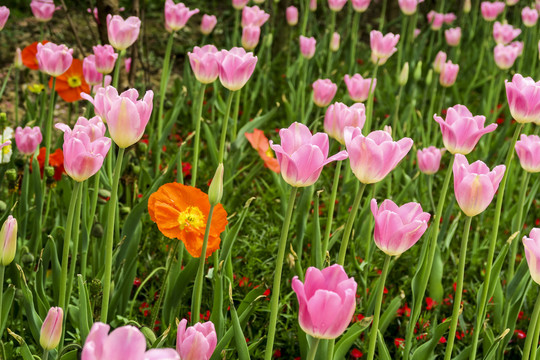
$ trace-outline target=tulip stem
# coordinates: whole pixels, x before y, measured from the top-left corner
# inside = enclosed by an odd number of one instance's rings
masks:
[[[466,218],[461,244],[458,269],[458,275],[454,299],[453,308],[450,327],[445,355],[445,360],[450,360],[452,356],[452,353],[459,316],[461,309],[461,303],[466,259],[467,251],[467,246],[472,217],[468,216]]]
[[[226,110],[223,117],[221,134],[219,148],[218,164],[223,162],[225,147],[226,138],[227,132],[227,127],[229,120],[229,118],[232,102],[235,92],[233,91],[229,91],[229,93],[227,101]]]
[[[480,301],[477,305],[476,325],[475,329],[478,330],[473,332],[473,339],[470,356],[470,360],[474,360],[476,356],[477,346],[478,346],[479,336],[482,331],[482,326],[485,315],[485,309],[487,304],[489,285],[491,278],[491,274],[499,226],[503,200],[508,176],[510,172],[511,163],[514,153],[514,149],[517,139],[523,128],[524,124],[520,124],[516,129],[509,147],[505,163],[506,168],[498,190],[496,206],[491,234],[491,237],[489,245],[484,284],[481,289],[481,297]]]
[[[516,225],[516,232],[521,232],[523,229],[523,223],[522,225],[526,194],[529,182],[530,176],[530,172],[525,172],[525,176],[522,177],[522,182],[520,190],[519,200],[518,207],[518,215]],[[507,280],[509,282],[513,279],[514,275],[516,255],[517,255],[517,246],[520,241],[512,241],[511,248],[511,252]],[[519,238],[519,235],[516,237]]]
[[[367,106],[366,113],[366,120],[364,128],[365,129],[365,133],[369,133],[371,128],[372,117],[373,109],[374,93],[375,89],[373,87],[374,82],[376,78],[379,65],[379,61],[378,59],[373,70],[372,78],[371,79],[369,89]]]
[[[329,239],[332,228],[333,216],[334,216],[335,202],[337,194],[338,187],[341,170],[343,160],[341,160],[336,162],[336,167],[335,169],[332,190],[328,205],[327,219],[325,231],[323,240],[321,253],[322,261],[321,263],[324,264],[324,259],[326,258],[326,254],[328,247]],[[341,151],[341,145],[340,147],[337,152]]]
[[[114,241],[115,219],[118,202],[118,189],[120,176],[125,148],[120,148],[118,152],[112,185],[111,188],[111,196],[109,202],[107,217],[106,239],[105,246],[105,265],[103,283],[103,292],[101,316],[101,322],[107,323],[108,310],[111,286],[113,249]]]
[[[538,339],[539,335],[540,327],[538,322],[540,313],[540,293],[539,291],[535,305],[529,324],[529,328],[527,334],[526,341],[524,345],[523,352],[522,360],[535,359],[536,353],[536,345],[532,347],[532,344],[538,344]],[[533,348],[533,355],[531,352],[531,348]]]
[[[411,316],[407,327],[404,357],[405,360],[409,358],[410,352],[410,348],[412,344],[412,337],[414,333],[414,327],[419,317],[423,300],[431,272],[436,251],[440,225],[440,221],[445,202],[451,176],[453,172],[452,170],[454,161],[454,157],[453,155],[446,171],[446,175],[444,180],[439,199],[436,212],[431,226],[433,227],[431,234],[430,242],[428,245],[429,253],[427,253],[424,262],[422,262],[415,276],[420,276],[420,281],[417,295],[413,301],[413,308],[411,312]]]
[[[307,360],[314,360],[316,356],[317,352],[317,350],[320,340],[319,338],[313,338],[313,340],[309,349],[309,352],[307,356]]]
[[[386,255],[384,263],[382,272],[380,277],[376,296],[372,327],[370,334],[369,343],[368,355],[367,360],[373,360],[375,352],[375,348],[380,317],[380,313],[381,309],[385,283],[388,273],[391,257],[390,255]]]
[[[338,264],[343,265],[345,260],[345,258],[347,251],[348,244],[356,216],[366,185],[367,184],[361,183],[356,195],[349,215],[347,221],[343,234],[343,236],[339,252],[338,259]]]
[[[53,117],[55,101],[55,94],[56,77],[52,77],[52,86],[50,95],[49,100],[49,105],[48,112],[47,123],[45,131],[45,141],[46,153],[43,170],[44,168],[43,184],[45,184],[47,179],[46,170],[49,165],[49,161],[50,153],[52,129],[53,121]]]
[[[194,144],[193,164],[192,171],[191,186],[196,187],[197,176],[198,170],[199,154],[200,150],[200,134],[202,118],[202,114],[204,98],[206,84],[201,84],[200,91],[197,106],[198,106],[197,110],[196,126]],[[181,172],[181,169],[176,170]]]
[[[279,304],[281,285],[282,271],[287,243],[290,224],[294,207],[295,200],[298,189],[297,187],[292,187],[291,189],[287,207],[287,211],[284,220],[279,243],[272,289],[271,304],[270,302],[271,311],[268,335],[264,360],[271,360],[273,355],[273,347],[276,330],[277,319],[279,310]]]

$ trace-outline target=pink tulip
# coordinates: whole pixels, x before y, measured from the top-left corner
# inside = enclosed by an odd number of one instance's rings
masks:
[[[344,6],[347,2],[347,0],[328,0],[328,5],[331,11],[337,12],[341,11]]]
[[[500,69],[504,70],[508,69],[512,67],[515,61],[520,54],[520,46],[515,46],[511,44],[506,46],[502,44],[497,44],[494,49],[494,60],[496,64]]]
[[[0,266],[8,266],[13,261],[16,254],[17,242],[17,236],[18,224],[16,219],[11,215],[9,215],[3,224],[0,230]],[[9,145],[10,143],[9,141],[3,144],[0,144],[0,149],[4,146]]]
[[[430,217],[430,214],[423,211],[420,204],[413,202],[407,203],[399,207],[392,201],[388,199],[383,201],[380,207],[378,208],[376,199],[371,199],[371,210],[375,219],[374,240],[378,248],[386,254],[392,256],[400,255],[414,245],[426,231]]]
[[[146,341],[144,336],[135,326],[123,326],[114,330],[109,334],[110,326],[97,321],[92,327],[87,337],[82,351],[81,360],[144,360],[146,345]]]
[[[340,336],[346,330],[352,319],[356,306],[356,298],[357,284],[353,277],[349,278],[341,265],[335,264],[321,270],[314,267],[309,267],[306,272],[304,284],[295,276],[292,280],[292,288],[297,296],[299,307],[298,322],[303,331],[314,338],[323,339],[334,339]]]
[[[32,0],[30,4],[31,9],[34,16],[38,21],[42,22],[46,22],[52,19],[53,13],[60,8],[56,8],[53,0]]]
[[[431,24],[431,29],[433,30],[437,30],[441,29],[445,19],[444,14],[441,14],[436,12],[432,10],[427,15],[428,23]]]
[[[445,30],[445,38],[448,45],[454,47],[459,45],[461,37],[461,28],[459,27],[455,27],[457,28],[453,28]]]
[[[433,146],[428,147],[417,151],[418,166],[421,172],[425,174],[430,175],[437,173],[439,169],[442,155],[442,150]]]
[[[41,71],[51,76],[56,77],[62,75],[71,65],[73,59],[72,54],[74,49],[69,49],[64,45],[57,45],[51,42],[44,44],[38,43],[36,57]]]
[[[259,42],[260,35],[261,29],[257,26],[253,26],[249,25],[249,26],[244,27],[242,31],[242,40],[241,38],[243,48],[249,51],[255,49]],[[244,8],[245,9],[248,7]]]
[[[364,79],[360,74],[356,74],[351,77],[348,75],[344,75],[344,80],[350,97],[353,101],[358,102],[363,102],[368,99],[369,95],[370,87],[371,85],[371,92],[374,93],[377,82],[377,79],[372,79],[368,78]]]
[[[249,7],[247,6],[243,8],[242,15],[242,24],[241,22],[242,27],[252,26],[261,27],[269,18],[271,16],[257,6]]]
[[[107,22],[108,38],[111,45],[117,50],[124,50],[131,46],[137,39],[140,31],[141,21],[138,17],[131,16],[124,20],[121,16],[108,14],[107,17]]]
[[[308,127],[302,124],[295,122],[289,128],[280,130],[281,145],[274,144],[270,139],[270,147],[275,151],[277,160],[279,161],[282,176],[285,181],[292,186],[299,187],[304,187],[312,185],[317,181],[324,166],[333,161],[343,160],[347,158],[347,151],[342,151],[328,158],[329,144],[328,134],[322,133],[318,133],[312,135]]]
[[[205,35],[209,35],[214,29],[217,23],[217,18],[215,17],[217,16],[204,14],[202,17],[200,28],[201,33]]]
[[[172,32],[180,30],[185,27],[186,24],[190,17],[199,12],[199,9],[191,10],[182,3],[175,4],[173,0],[166,0],[164,9],[165,23],[165,27],[168,32]]]
[[[249,0],[232,0],[232,4],[235,10],[241,10],[248,4]]]
[[[510,112],[515,120],[520,123],[528,123],[533,122],[540,125],[540,81],[536,82],[530,77],[525,78],[519,74],[515,74],[512,79],[512,83],[505,80],[506,91]]]
[[[391,33],[386,34],[384,38],[382,33],[376,30],[372,30],[370,34],[371,56],[372,61],[379,65],[383,65],[393,53],[397,51],[396,46],[399,40],[400,35],[395,35]]]
[[[436,56],[434,61],[433,66],[435,73],[440,73],[446,63],[447,55],[445,52],[441,51],[439,51]]]
[[[457,18],[455,14],[453,13],[445,13],[447,14],[443,14],[443,22],[446,24],[450,24],[454,22]]]
[[[299,14],[298,13],[298,9],[294,6],[288,6],[286,10],[286,16],[287,22],[289,26],[296,26],[298,22],[298,18]]]
[[[385,178],[397,165],[406,155],[412,147],[413,140],[409,138],[404,138],[396,142],[388,132],[382,131],[373,131],[365,137],[362,134],[360,128],[346,127],[344,133],[344,138],[347,151],[349,155],[351,169],[360,182],[367,184],[377,183]]]
[[[537,10],[533,8],[528,7],[524,7],[522,10],[522,20],[525,26],[530,27],[534,27],[536,24],[539,16]]]
[[[425,0],[398,0],[398,4],[402,12],[406,15],[412,15],[417,11],[417,7],[419,3],[423,2]]]
[[[300,50],[303,57],[307,59],[311,59],[314,56],[316,48],[316,41],[314,37],[312,37],[308,38],[301,35],[299,38]]]
[[[50,308],[46,317],[42,325],[40,333],[40,345],[45,351],[49,351],[55,349],[58,345],[60,341],[62,335],[63,317],[63,311],[61,307],[57,307]]]
[[[480,214],[488,207],[497,191],[499,184],[503,177],[506,167],[503,165],[496,166],[491,172],[486,164],[479,160],[469,165],[466,157],[461,154],[456,154],[453,167],[454,179],[454,187],[456,199],[462,211],[468,216],[474,216]]]
[[[36,126],[32,128],[27,126],[26,128],[17,127],[15,134],[15,139],[17,147],[20,152],[25,155],[33,155],[36,151],[38,147],[42,140],[42,135],[39,126]]]
[[[496,20],[493,27],[493,36],[497,44],[507,44],[511,42],[521,33],[521,29],[515,29],[509,24],[502,24]]]
[[[315,12],[317,9],[317,0],[310,0],[310,2],[309,7],[310,11]]]
[[[213,323],[210,321],[203,323],[197,323],[191,327],[187,327],[187,319],[182,319],[178,325],[176,350],[180,356],[181,360],[208,360],[212,355],[217,344],[217,335]]]
[[[98,45],[93,47],[95,58],[95,64],[96,70],[102,74],[110,74],[114,69],[115,63],[118,57],[118,53],[115,53],[114,48],[110,45]]]
[[[491,2],[487,1],[483,1],[481,4],[481,11],[483,18],[487,21],[494,21],[498,16],[500,14],[504,11],[505,5],[505,3],[500,1]]]
[[[14,62],[14,66],[18,69],[23,69],[24,67],[23,61],[22,58],[22,52],[20,48],[17,48],[15,53]]]
[[[222,50],[215,55],[219,68],[219,78],[222,85],[231,91],[236,91],[242,88],[250,78],[256,66],[258,59],[252,52],[247,52],[242,48],[235,47],[230,50]]]
[[[204,84],[209,84],[215,81],[219,74],[219,66],[215,55],[219,52],[214,45],[206,45],[200,48],[198,46],[194,47],[193,52],[188,52],[188,55],[191,67],[198,81]]]
[[[88,55],[83,61],[83,74],[85,79],[88,84],[92,86],[101,84],[103,79],[103,74],[97,71],[95,62],[96,60],[95,55]]]
[[[493,131],[497,128],[497,124],[491,124],[486,127],[484,125],[486,119],[485,116],[473,116],[466,106],[462,105],[457,105],[448,108],[445,120],[435,114],[434,119],[440,126],[445,147],[450,153],[455,154],[457,153],[466,155],[472,151],[482,136]]]
[[[330,45],[329,47],[332,52],[336,52],[339,50],[340,42],[340,34],[336,32],[334,32],[332,37],[331,40]]]
[[[529,237],[524,236],[522,240],[524,247],[527,262],[529,269],[530,274],[532,279],[538,284],[540,284],[540,228],[532,228],[530,232]]]
[[[10,14],[10,9],[5,6],[0,6],[0,31],[3,29],[7,21]]]
[[[325,107],[329,105],[333,99],[337,91],[337,85],[333,83],[328,79],[318,79],[312,84],[313,90],[313,101],[317,106],[321,107]]]
[[[173,349],[164,348],[160,348],[158,349],[152,349],[147,351],[144,355],[144,360],[182,360],[177,352]]]
[[[531,173],[535,173],[540,172],[540,137],[536,135],[531,135],[529,136],[522,134],[520,140],[516,142],[515,149],[521,164],[522,168],[526,171]]]
[[[327,134],[343,145],[344,143],[344,131],[346,127],[356,127],[361,129],[364,125],[366,119],[365,108],[364,104],[360,103],[356,103],[349,107],[343,103],[337,102],[328,107],[325,115],[324,124],[324,129]]]
[[[444,65],[441,70],[441,71],[439,79],[440,84],[444,87],[448,87],[452,86],[455,82],[459,71],[459,65],[455,64],[454,65],[451,61],[447,61]]]
[[[366,11],[370,4],[371,0],[351,0],[351,1],[354,11],[361,13]]]

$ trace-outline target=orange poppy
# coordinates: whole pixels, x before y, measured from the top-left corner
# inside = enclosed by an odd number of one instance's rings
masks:
[[[31,44],[23,49],[21,53],[22,60],[24,65],[29,68],[33,70],[39,70],[39,67],[37,59],[36,60],[37,48],[38,42],[36,41]],[[44,40],[40,43],[45,44],[49,42],[45,40]]]
[[[64,172],[64,158],[62,149],[57,149],[52,153],[50,154],[49,159],[49,163],[54,169],[54,176],[53,176],[56,181],[60,181]],[[41,177],[43,177],[44,164],[45,160],[46,152],[46,148],[41,146],[39,153],[37,157],[38,163],[39,164]],[[30,163],[30,170],[32,170],[32,160]]]
[[[169,183],[162,186],[149,197],[148,208],[151,219],[156,223],[160,231],[168,238],[177,238],[183,242],[188,252],[194,257],[200,257],[203,244],[207,218],[210,210],[209,196],[197,188],[176,183]],[[226,211],[219,203],[214,209],[211,224],[206,254],[206,258],[220,247],[220,235],[228,224]]]
[[[274,156],[274,153],[271,149],[269,145],[269,141],[264,134],[264,132],[258,129],[254,129],[253,133],[245,133],[246,137],[254,149],[258,151],[259,155],[264,162],[264,166],[275,172],[280,174],[280,168],[279,164],[277,160]]]
[[[83,64],[81,60],[77,59],[74,59],[69,69],[63,74],[57,77],[56,81],[55,90],[65,102],[74,102],[82,99],[80,95],[81,92],[90,93],[90,88],[84,78],[83,71]],[[49,88],[52,88],[52,77],[49,81]]]

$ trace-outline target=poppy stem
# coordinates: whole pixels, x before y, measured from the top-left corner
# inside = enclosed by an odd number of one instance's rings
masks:
[[[111,286],[112,267],[112,263],[114,239],[115,221],[116,211],[118,204],[118,188],[123,159],[125,148],[119,148],[111,190],[111,196],[109,201],[109,205],[107,217],[107,221],[105,249],[105,264],[103,284],[103,292],[101,316],[101,322],[107,323],[108,310]]]
[[[374,356],[380,317],[380,313],[381,309],[385,283],[388,273],[391,257],[390,255],[386,255],[384,264],[382,272],[380,277],[376,296],[372,327],[370,334],[369,343],[368,355],[367,360],[373,360]]]
[[[208,243],[209,234],[211,226],[211,222],[214,209],[214,205],[210,205],[210,208],[207,220],[203,244],[199,258],[199,262],[198,269],[195,281],[195,285],[193,289],[191,309],[191,323],[194,324],[199,321],[202,296],[202,291],[204,275],[204,267],[206,258],[206,254]]]
[[[347,221],[344,232],[343,231],[343,236],[338,257],[338,264],[343,265],[345,260],[345,258],[347,251],[348,244],[356,216],[366,185],[367,184],[361,183],[355,198],[349,215]]]
[[[539,292],[531,318],[529,324],[529,328],[528,328],[526,340],[524,345],[523,352],[522,360],[535,359],[533,356],[529,357],[529,354],[536,356],[536,346],[532,346],[533,343],[536,344],[538,343],[538,339],[540,328],[538,321],[540,313],[540,292]],[[531,354],[531,348],[533,348],[533,354]]]
[[[309,352],[307,356],[307,360],[314,360],[316,356],[317,352],[317,350],[320,340],[319,338],[313,338],[313,340],[309,349]]]
[[[466,218],[461,245],[459,258],[458,273],[452,313],[447,345],[445,353],[445,360],[450,360],[452,356],[452,352],[455,338],[458,320],[461,309],[461,303],[463,287],[464,275],[467,251],[467,246],[472,217],[468,216]]]
[[[200,134],[201,126],[202,118],[201,120],[202,114],[203,106],[206,84],[202,84],[200,88],[200,92],[199,94],[197,106],[198,106],[196,116],[198,117],[195,119],[196,125],[194,147],[193,162],[191,182],[191,186],[196,187],[196,183],[198,170],[198,166],[200,147]],[[176,170],[181,172],[181,169]]]
[[[281,286],[282,271],[287,243],[289,229],[296,196],[298,189],[297,187],[292,187],[290,193],[287,210],[284,220],[279,243],[276,263],[276,267],[272,289],[271,304],[270,302],[271,311],[268,335],[264,360],[271,360],[273,355],[273,346],[275,337],[278,313],[279,311],[279,302]]]

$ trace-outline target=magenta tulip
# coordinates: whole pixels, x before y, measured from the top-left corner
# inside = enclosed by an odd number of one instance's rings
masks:
[[[185,27],[186,23],[193,15],[198,13],[200,9],[191,10],[182,3],[175,4],[173,0],[166,0],[164,9],[165,23],[165,27],[168,32],[172,32],[180,30]]]
[[[445,52],[441,51],[439,51],[436,56],[434,61],[433,66],[435,73],[440,73],[446,63],[447,55]]]
[[[494,47],[494,60],[496,64],[500,69],[505,70],[510,68],[514,65],[515,61],[520,54],[522,50],[521,46],[511,45],[513,44],[507,45],[499,44]]]
[[[247,6],[243,8],[242,15],[242,24],[241,22],[242,27],[252,26],[261,27],[269,18],[271,16],[257,6],[249,7]]]
[[[318,133],[312,135],[308,127],[300,123],[294,122],[289,128],[280,130],[281,145],[275,144],[270,139],[270,147],[275,151],[277,160],[279,161],[282,176],[285,181],[292,186],[299,187],[304,187],[312,185],[317,181],[324,166],[333,161],[343,160],[347,158],[347,151],[342,151],[328,158],[329,144],[328,134],[322,133]]]
[[[222,50],[215,55],[218,62],[219,70],[219,78],[222,85],[231,91],[236,91],[242,88],[250,78],[256,66],[258,59],[252,52],[246,52],[243,48],[235,47],[230,50]]]
[[[50,308],[46,317],[42,325],[40,333],[40,344],[44,350],[48,351],[52,350],[57,347],[60,341],[62,335],[63,317],[63,309],[59,307]]]
[[[505,7],[505,3],[500,1],[491,2],[487,1],[483,1],[481,4],[481,13],[483,17],[486,21],[493,21],[503,12]]]
[[[286,10],[286,16],[287,22],[289,26],[296,26],[298,22],[298,18],[299,14],[298,13],[298,9],[294,6],[288,6]]]
[[[73,50],[64,45],[59,45],[49,42],[45,44],[38,43],[36,57],[41,71],[51,76],[56,77],[61,75],[68,70],[73,60],[72,54]]]
[[[348,92],[351,99],[356,102],[363,102],[368,99],[371,86],[371,92],[374,93],[377,82],[377,79],[364,78],[359,74],[354,74],[351,78],[348,74],[344,76],[344,81],[346,85]]]
[[[25,155],[33,155],[36,151],[40,144],[42,140],[42,134],[38,125],[32,128],[27,126],[26,128],[17,127],[15,133],[15,139],[17,147],[20,152]]]
[[[215,17],[217,16],[204,14],[202,17],[200,28],[201,33],[205,35],[209,35],[214,29],[217,23],[217,18]]]
[[[526,258],[529,269],[530,274],[532,279],[538,284],[540,284],[540,228],[532,228],[530,232],[529,237],[524,236],[522,240],[524,246]]]
[[[532,135],[528,136],[522,133],[520,139],[516,142],[515,149],[521,164],[522,168],[526,171],[531,173],[535,173],[540,172],[540,137],[536,135]]]
[[[316,48],[316,42],[315,38],[312,37],[308,38],[301,35],[299,38],[300,49],[302,56],[306,58],[306,59],[310,59],[314,56]]]
[[[242,31],[242,40],[241,38],[242,46],[243,48],[249,51],[255,49],[259,42],[260,35],[261,29],[257,26],[253,26],[249,25],[251,26],[245,26]]]
[[[426,231],[430,217],[430,214],[423,211],[419,203],[412,202],[405,204],[400,207],[390,200],[384,200],[380,207],[378,208],[376,199],[371,199],[371,210],[375,219],[374,238],[375,243],[379,249],[389,256],[396,256],[401,254],[414,245]]]
[[[9,215],[3,224],[0,230],[0,266],[8,266],[13,261],[16,254],[17,242],[17,236],[18,224],[16,219],[11,215]],[[0,150],[5,143],[0,145]]]
[[[493,27],[493,36],[497,44],[502,44],[506,45],[513,41],[520,33],[521,35],[521,30],[516,28],[509,24],[502,24],[496,20]]]
[[[60,8],[55,7],[54,0],[32,0],[30,4],[31,9],[34,16],[38,21],[42,22],[46,22],[52,19],[53,13]]]
[[[140,31],[141,21],[138,17],[131,16],[124,20],[121,16],[108,14],[107,17],[107,26],[109,43],[117,50],[124,50],[131,46],[137,39]]]
[[[528,27],[533,27],[536,25],[539,15],[537,10],[533,8],[528,7],[524,7],[521,14],[522,16],[522,20],[524,25]]]
[[[0,31],[3,29],[7,21],[10,14],[10,9],[5,6],[0,6]]]
[[[328,79],[318,79],[312,84],[313,90],[313,100],[315,104],[319,107],[325,107],[329,105],[333,99],[337,91],[337,85],[333,83]]]
[[[216,55],[218,52],[217,48],[213,45],[206,45],[200,48],[198,46],[194,47],[193,52],[188,52],[188,55],[191,67],[198,81],[204,84],[209,84],[215,81],[219,74],[219,67]]]
[[[344,6],[347,2],[347,0],[328,0],[328,5],[331,11],[336,12],[337,12],[341,11]]]
[[[461,28],[459,27],[455,27],[457,28],[453,28],[445,30],[445,38],[448,45],[454,47],[459,45],[461,38]]]
[[[101,85],[103,78],[103,74],[97,71],[96,64],[96,60],[95,55],[90,55],[83,59],[83,75],[87,83],[92,86],[97,85]]]
[[[96,70],[102,74],[110,74],[114,69],[115,63],[118,57],[118,53],[115,53],[114,48],[110,45],[98,45],[93,47],[95,58],[95,62]]]
[[[442,153],[441,149],[432,146],[417,151],[418,166],[421,172],[428,175],[435,174],[439,170]]]
[[[451,61],[447,61],[444,65],[441,70],[440,76],[439,79],[439,83],[444,87],[451,87],[455,82],[456,81],[459,70],[459,65],[455,64],[454,65]]]
[[[456,199],[461,209],[466,215],[471,217],[480,214],[488,207],[497,191],[506,169],[504,165],[496,166],[491,172],[486,164],[479,160],[469,165],[467,159],[464,155],[457,153],[455,157],[453,168],[454,178],[454,187]]]
[[[357,284],[353,277],[349,278],[341,265],[335,264],[321,270],[311,266],[307,269],[304,282],[300,281],[296,275],[292,280],[292,287],[297,296],[299,307],[298,322],[303,331],[314,338],[325,339],[334,339],[340,336],[346,330],[352,319],[356,306],[356,298]]]
[[[511,82],[505,79],[506,91],[509,108],[513,118],[520,123],[528,123],[533,122],[540,125],[540,81],[536,82],[530,77],[525,78],[519,74],[515,74],[513,77]]]
[[[384,35],[380,32],[376,30],[372,30],[370,34],[371,56],[372,61],[380,65],[384,64],[388,60],[392,54],[396,52],[397,50],[396,46],[399,40],[400,35],[395,35],[391,33]]]
[[[341,102],[336,102],[328,107],[325,115],[324,124],[324,129],[327,134],[343,145],[344,143],[344,131],[346,127],[356,127],[361,129],[364,125],[366,119],[365,108],[364,104],[360,103],[356,103],[349,107]]]
[[[176,350],[180,356],[180,360],[208,360],[212,355],[217,344],[217,335],[213,323],[210,321],[203,323],[197,323],[191,327],[187,327],[187,319],[182,319],[178,325]]]
[[[347,151],[349,155],[351,169],[360,182],[367,184],[377,183],[385,178],[407,154],[413,145],[413,140],[409,138],[404,138],[396,142],[388,132],[382,131],[374,131],[366,136],[363,136],[360,128],[346,127],[344,133],[344,138]]]
[[[370,4],[371,0],[351,0],[352,5],[355,12],[357,12],[361,13],[366,11]]]

